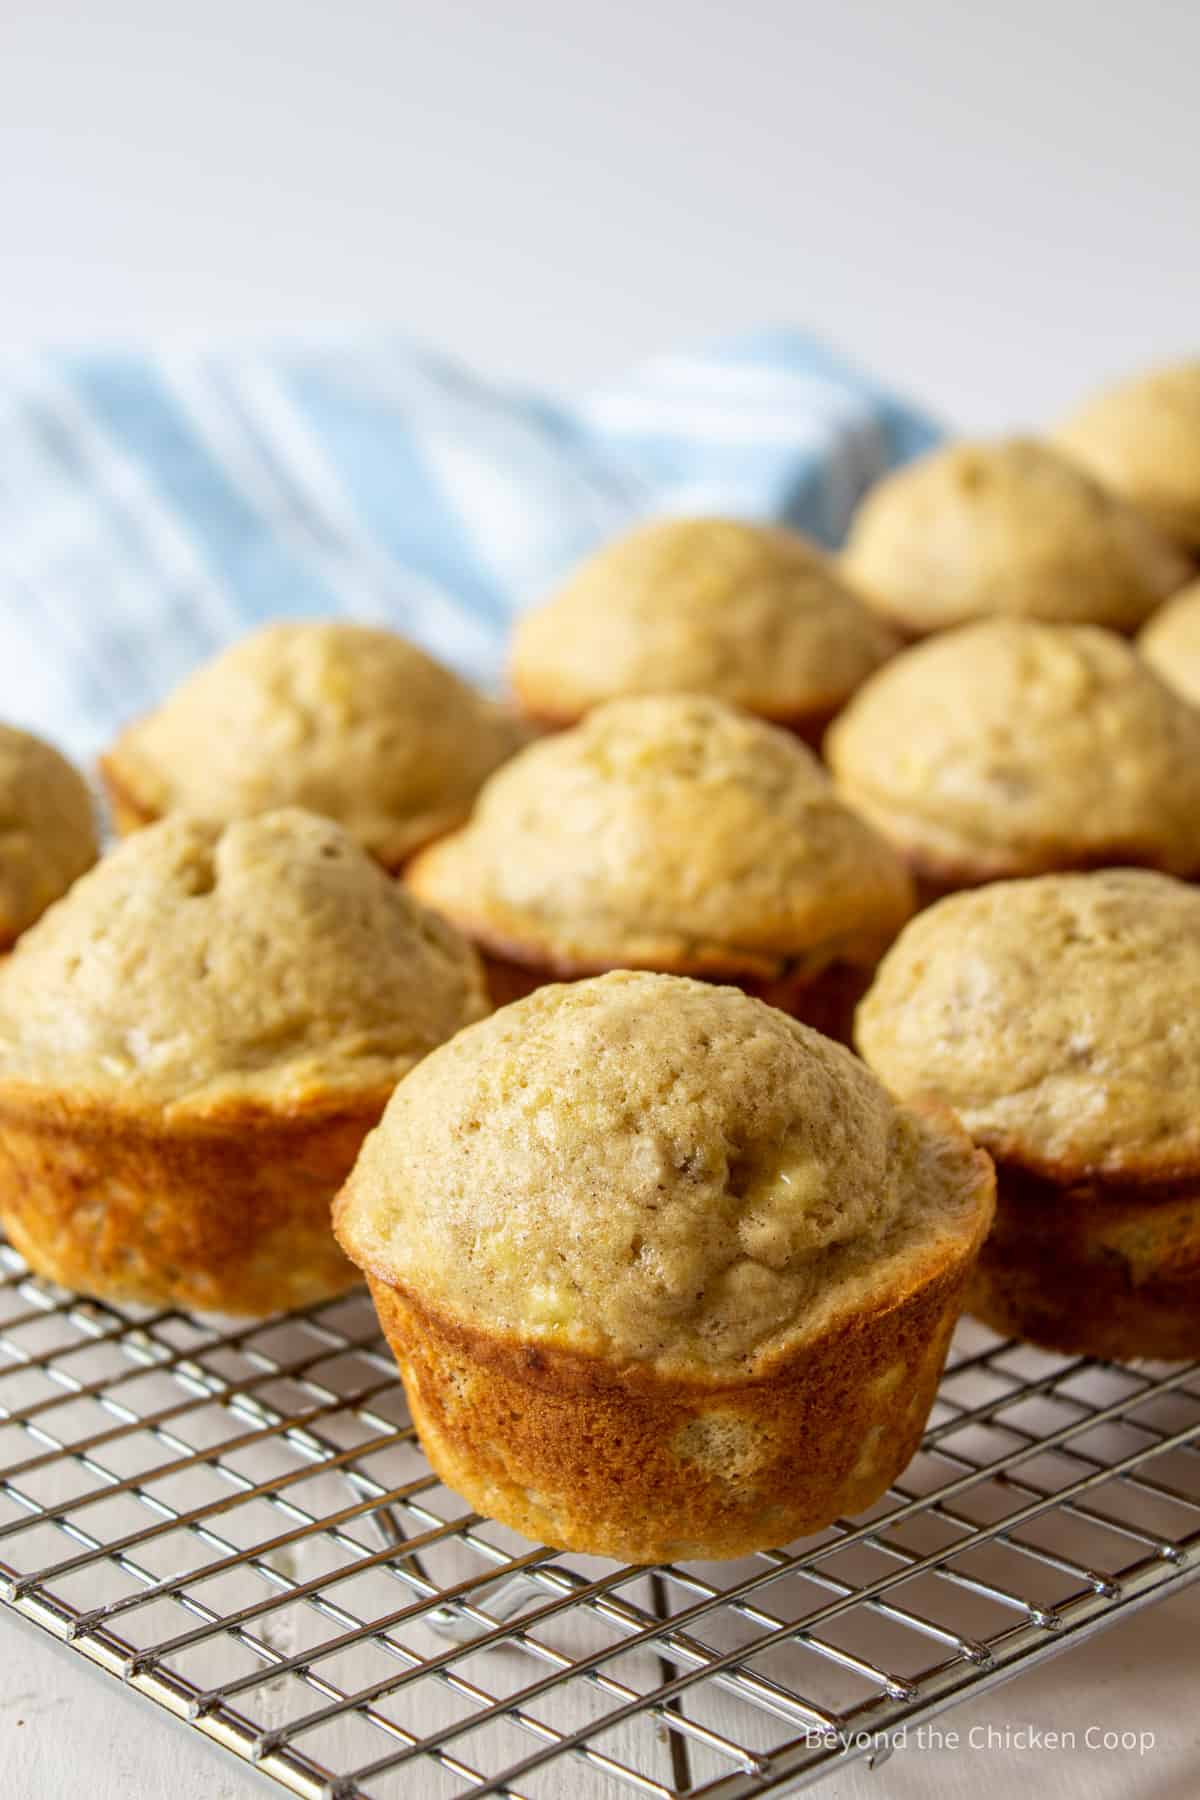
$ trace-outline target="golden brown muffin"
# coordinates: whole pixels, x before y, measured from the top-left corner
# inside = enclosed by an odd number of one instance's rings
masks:
[[[865,1060],[899,1097],[946,1104],[997,1161],[999,1203],[995,1228],[980,1258],[967,1305],[996,1329],[1063,1350],[1109,1357],[1191,1358],[1200,1355],[1200,892],[1166,876],[1137,869],[1007,882],[944,900],[910,923],[888,955],[858,1015],[857,1040]]]
[[[338,821],[385,866],[395,870],[414,849],[462,821],[482,780],[524,740],[517,721],[403,638],[387,630],[340,621],[274,623],[245,638],[190,676],[156,711],[128,727],[100,763],[120,831],[127,832],[178,809],[221,822],[295,804]]]
[[[1200,550],[1200,359],[1161,368],[1130,378],[1096,395],[1059,426],[1054,435],[1056,442],[1107,486],[1129,500],[1171,537],[1194,550]]]
[[[346,1252],[363,1268],[404,1379],[414,1420],[437,1473],[480,1511],[551,1545],[638,1561],[730,1557],[787,1541],[873,1503],[913,1455],[924,1426],[969,1268],[992,1217],[992,1170],[948,1117],[902,1111],[848,1051],[739,991],[653,974],[620,972],[571,986],[548,987],[460,1034],[402,1082],[335,1206],[335,1227]]]
[[[910,648],[867,684],[831,729],[825,750],[841,794],[906,856],[926,897],[948,889],[1051,870],[1135,863],[1190,877],[1200,873],[1200,714],[1169,689],[1126,641],[1100,628],[997,619],[966,626]]]
[[[98,848],[91,798],[83,778],[56,749],[27,732],[0,723],[0,952],[6,950],[96,859]]]
[[[554,979],[575,979],[616,967],[639,967],[737,983],[835,1035],[847,1035],[853,1009],[879,956],[913,910],[912,884],[897,854],[839,801],[817,759],[790,734],[701,695],[665,695],[611,702],[571,729],[529,746],[486,783],[468,826],[427,849],[410,866],[407,877],[415,894],[456,923],[483,953],[497,1004]]]
[[[1174,690],[1194,705],[1200,706],[1200,580],[1190,584],[1150,618],[1139,636],[1138,647],[1143,657]]]
[[[854,518],[842,560],[843,572],[868,602],[914,637],[988,615],[1007,614],[1061,622],[1100,624],[1132,632],[1159,603],[1188,579],[1189,562],[1149,521],[1052,448],[1032,440],[1012,439],[991,443],[959,443],[933,452],[889,475],[872,490]]]
[[[511,684],[526,714],[546,725],[572,724],[598,703],[627,695],[669,691],[707,693],[786,726],[812,741],[860,682],[898,647],[896,637],[840,582],[832,562],[813,542],[792,531],[720,518],[662,520],[641,526],[587,559],[555,597],[517,621],[511,656]]]
[[[329,1231],[329,1204],[398,1079],[427,1051],[486,1010],[478,960],[453,929],[419,907],[334,823],[294,809],[218,827],[180,814],[138,834],[101,862],[29,931],[0,969],[0,1219],[14,1244],[37,1271],[74,1288],[122,1299],[252,1314],[303,1304],[344,1288],[355,1278]]]

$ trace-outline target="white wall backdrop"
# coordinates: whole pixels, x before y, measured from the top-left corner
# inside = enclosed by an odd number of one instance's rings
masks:
[[[992,8],[956,0],[808,5],[782,0],[716,5],[693,0],[206,0],[204,5],[157,0],[12,0],[0,10],[0,342],[192,333],[383,316],[491,367],[558,382],[589,381],[655,349],[763,321],[812,322],[965,427],[988,427],[1047,414],[1109,369],[1200,344],[1200,9],[1179,0],[1017,0]]]

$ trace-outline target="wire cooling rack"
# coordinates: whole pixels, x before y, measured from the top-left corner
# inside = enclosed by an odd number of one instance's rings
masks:
[[[175,1312],[125,1313],[42,1284],[0,1240],[0,1595],[10,1607],[295,1794],[312,1797],[497,1795],[582,1800],[630,1793],[732,1800],[806,1787],[852,1756],[884,1756],[891,1731],[933,1716],[1200,1573],[1200,1366],[1122,1366],[1052,1356],[961,1326],[922,1449],[883,1503],[800,1544],[730,1564],[679,1564],[652,1571],[550,1552],[471,1512],[434,1477],[414,1437],[395,1370],[363,1294],[232,1330]]]

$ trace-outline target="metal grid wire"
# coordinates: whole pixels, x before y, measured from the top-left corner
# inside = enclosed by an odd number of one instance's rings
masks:
[[[175,1312],[123,1312],[46,1286],[0,1240],[0,1595],[8,1605],[296,1794],[337,1799],[471,1794],[597,1800],[626,1793],[733,1800],[807,1786],[851,1756],[886,1753],[887,1734],[972,1695],[1200,1573],[1200,1365],[1131,1367],[1053,1356],[961,1326],[921,1452],[882,1503],[793,1547],[723,1564],[678,1564],[651,1571],[547,1551],[472,1513],[434,1477],[414,1437],[395,1370],[364,1294],[233,1329]]]

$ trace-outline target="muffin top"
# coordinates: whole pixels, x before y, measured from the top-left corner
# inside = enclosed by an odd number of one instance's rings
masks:
[[[842,562],[847,576],[869,602],[908,631],[920,634],[996,613],[1058,621],[1091,622],[1132,631],[1158,603],[1188,578],[1188,563],[1148,520],[1055,450],[1033,440],[1013,439],[991,443],[961,443],[933,452],[886,477],[870,493],[854,518]]]
[[[511,683],[526,711],[554,722],[571,722],[600,702],[627,694],[683,690],[711,694],[769,718],[792,723],[830,713],[897,647],[895,637],[842,584],[830,559],[812,542],[793,531],[719,518],[661,520],[633,530],[588,559],[553,598],[517,621],[511,657]]]
[[[1200,1165],[1200,891],[1156,872],[1120,869],[1009,882],[946,898],[912,920],[882,964],[876,982],[859,1008],[855,1037],[869,1066],[902,1098],[930,1097],[951,1106],[975,1139],[1000,1157],[1057,1179],[1097,1176],[1146,1180],[1195,1173]]]
[[[400,1085],[334,1208],[342,1246],[359,1265],[445,1316],[491,1332],[695,1372],[757,1363],[818,1329],[843,1308],[862,1312],[929,1274],[974,1216],[984,1230],[990,1213],[987,1171],[952,1125],[906,1113],[849,1053],[789,1017],[735,990],[662,975],[620,972],[576,984],[541,989],[441,1048]]]
[[[91,798],[83,778],[58,751],[36,737],[11,726],[0,724],[0,949],[10,944],[96,860],[97,843]]]
[[[148,1105],[171,1114],[285,1107],[297,1111],[386,1092],[429,1048],[486,1011],[477,957],[451,927],[419,907],[333,822],[292,808],[221,826],[179,814],[132,836],[88,874],[26,934],[0,970],[0,1083],[32,1084],[133,1109]]]
[[[996,619],[967,626],[912,647],[868,683],[828,734],[827,754],[843,794],[928,870],[967,880],[1106,861],[1136,863],[1180,873],[1200,871],[1200,713],[1168,689],[1125,640],[1100,628]]]
[[[1168,366],[1128,379],[1096,395],[1059,426],[1054,435],[1058,443],[1109,487],[1128,498],[1170,535],[1192,548],[1200,548],[1200,363],[1199,359]]]
[[[294,804],[335,819],[384,864],[394,867],[417,846],[462,820],[481,781],[522,741],[524,733],[513,718],[393,631],[340,621],[274,623],[245,638],[189,677],[155,712],[127,727],[104,762],[109,780],[139,811],[153,817],[178,809],[221,821]]]
[[[818,761],[791,734],[701,695],[664,695],[611,702],[570,730],[530,745],[486,783],[468,826],[424,851],[407,872],[415,893],[497,949],[528,953],[568,972],[622,964],[732,974],[771,973],[796,960],[873,962],[914,908],[910,880],[896,852],[840,802]]]
[[[1145,659],[1170,686],[1193,704],[1200,706],[1200,580],[1190,584],[1150,618],[1139,636],[1138,647]]]

